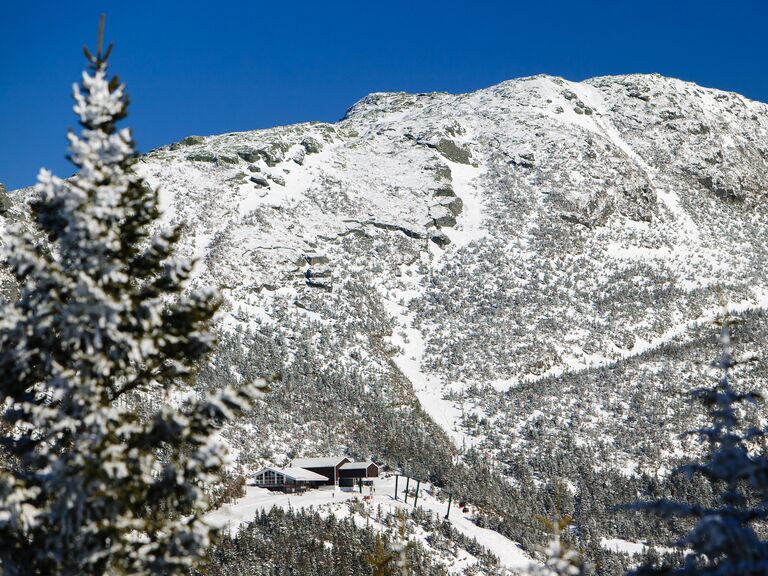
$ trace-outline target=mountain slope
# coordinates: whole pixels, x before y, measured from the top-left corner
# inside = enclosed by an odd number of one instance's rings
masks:
[[[308,321],[325,321],[301,301],[345,301],[344,283],[357,280],[396,322],[413,321],[425,344],[420,364],[424,376],[449,387],[492,381],[501,389],[528,376],[584,367],[636,353],[679,324],[698,319],[714,302],[711,286],[728,286],[732,300],[759,299],[765,286],[764,258],[766,106],[738,96],[656,76],[601,77],[579,84],[545,76],[516,80],[470,94],[374,94],[362,100],[337,124],[310,124],[187,141],[145,156],[141,171],[161,188],[168,217],[188,222],[190,251],[202,260],[200,281],[219,284],[233,306],[228,323],[239,323],[237,314],[260,317],[279,301],[295,307],[290,313]],[[306,256],[323,255],[309,266]],[[307,288],[307,278],[321,288]]]
[[[518,490],[518,497],[559,476],[573,483],[577,505],[586,470],[608,474],[616,487],[635,473],[663,471],[685,451],[678,436],[698,415],[681,401],[665,407],[667,393],[679,394],[709,377],[701,363],[715,356],[706,325],[717,311],[716,286],[740,309],[765,306],[768,289],[766,262],[768,106],[735,95],[652,74],[596,78],[579,83],[543,76],[514,80],[469,94],[373,94],[356,103],[337,124],[313,123],[210,137],[191,137],[143,156],[138,170],[160,189],[166,220],[186,222],[183,251],[199,260],[196,284],[217,286],[226,298],[221,351],[200,376],[200,387],[281,370],[284,379],[248,420],[224,433],[246,467],[283,463],[295,455],[344,450],[361,457],[369,456],[484,499],[491,516],[503,490]],[[766,318],[758,310],[744,331],[744,347],[755,352],[766,348]],[[510,482],[477,489],[464,482],[479,462],[507,476]],[[761,389],[767,383],[764,363],[744,367],[744,380]],[[554,506],[543,494],[520,519]],[[631,486],[615,496],[617,501],[637,497]],[[508,534],[525,541],[524,528],[505,527]],[[22,217],[15,207],[5,216]]]

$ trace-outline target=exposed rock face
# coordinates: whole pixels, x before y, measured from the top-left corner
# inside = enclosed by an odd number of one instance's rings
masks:
[[[330,261],[326,255],[317,253],[309,253],[305,254],[304,258],[309,266],[328,264]]]
[[[243,148],[236,151],[237,156],[245,161],[250,163],[258,161],[260,157],[259,151],[251,148]]]
[[[217,157],[213,154],[209,152],[205,151],[201,151],[192,153],[186,156],[186,160],[193,162],[215,162]]]
[[[446,138],[441,138],[438,143],[434,145],[435,149],[443,155],[447,159],[454,162],[465,164],[470,164],[471,158],[471,154],[466,146],[459,146],[455,144],[455,142]]]
[[[201,136],[192,135],[187,137],[171,146],[174,150],[178,149],[182,147],[200,145],[205,143],[205,138]]]
[[[418,323],[440,319],[426,338],[425,363],[450,379],[465,380],[478,373],[502,378],[525,374],[539,361],[527,356],[545,354],[550,367],[587,364],[582,343],[591,340],[604,359],[620,357],[618,342],[653,339],[683,319],[691,321],[710,298],[709,287],[726,281],[755,289],[765,285],[763,237],[768,183],[768,107],[739,96],[659,76],[600,77],[579,84],[544,76],[513,80],[470,94],[374,94],[360,101],[336,124],[313,123],[190,141],[183,150],[161,149],[147,156],[140,167],[149,180],[161,185],[172,218],[186,220],[197,233],[193,252],[207,254],[202,275],[226,283],[228,299],[237,304],[249,284],[289,285],[295,254],[318,248],[333,256],[339,274],[370,261],[370,254],[397,263],[399,249],[389,254],[394,234],[402,233],[419,255],[420,271],[411,278],[419,295],[409,305]],[[464,279],[467,270],[493,270],[493,281],[475,286]],[[223,192],[222,181],[248,169],[251,180]],[[257,261],[242,256],[253,251],[262,255]],[[248,194],[254,185],[263,188],[262,195]],[[735,261],[730,247],[740,245]]]
[[[6,187],[0,182],[0,216],[8,212],[12,206],[12,203],[10,199],[7,194]]]
[[[310,136],[305,138],[301,142],[301,144],[307,154],[316,154],[320,152],[323,146],[314,138]]]

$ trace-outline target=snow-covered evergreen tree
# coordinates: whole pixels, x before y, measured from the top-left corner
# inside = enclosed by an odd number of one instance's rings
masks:
[[[692,431],[708,441],[708,452],[703,461],[681,467],[675,472],[703,476],[711,485],[715,498],[713,504],[666,501],[639,503],[632,506],[667,518],[692,519],[695,526],[675,544],[685,555],[680,566],[642,566],[633,574],[642,575],[667,575],[754,576],[768,574],[768,543],[760,539],[754,528],[754,524],[768,520],[768,460],[763,454],[754,452],[754,443],[767,435],[765,431],[752,428],[745,429],[740,413],[740,404],[760,400],[760,396],[753,392],[738,392],[731,381],[731,371],[735,364],[731,348],[731,330],[733,321],[725,311],[721,320],[720,342],[722,347],[722,354],[718,366],[722,375],[715,386],[693,390],[691,396],[707,407],[711,425]]]
[[[67,181],[41,170],[38,199],[32,203],[34,219],[48,242],[19,228],[7,241],[5,258],[19,285],[19,298],[0,310],[0,396],[4,410],[4,425],[0,429],[8,463],[0,473],[0,571],[4,574],[176,574],[185,571],[206,550],[210,530],[201,517],[205,504],[203,487],[216,480],[226,454],[213,435],[220,424],[250,402],[259,387],[252,385],[184,403],[178,385],[213,345],[209,325],[219,302],[213,291],[182,293],[192,269],[190,262],[172,257],[179,229],[151,232],[159,215],[158,196],[133,170],[137,158],[130,131],[117,125],[126,116],[128,101],[123,84],[106,73],[110,49],[102,51],[103,20],[95,57],[86,49],[90,65],[74,89],[75,109],[82,127],[82,134],[69,133],[71,159],[79,171]],[[152,398],[158,408],[141,417],[130,407],[136,398]]]
[[[547,547],[544,551],[547,556],[544,566],[536,568],[532,573],[536,576],[578,576],[584,574],[583,566],[579,554],[574,550],[567,548],[560,540],[559,535],[555,534],[550,541]]]
[[[530,576],[582,576],[585,572],[585,565],[579,553],[562,542],[560,535],[570,522],[569,518],[557,517],[553,520],[541,519],[551,533],[551,537],[546,547],[540,551],[547,557],[543,565],[533,565],[529,571]]]

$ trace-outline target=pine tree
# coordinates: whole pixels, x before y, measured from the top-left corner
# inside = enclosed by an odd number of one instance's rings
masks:
[[[137,157],[130,131],[117,125],[127,114],[128,100],[123,83],[106,73],[111,47],[102,52],[103,16],[96,55],[84,49],[90,64],[73,92],[82,134],[69,133],[70,158],[79,172],[65,181],[41,169],[37,198],[31,205],[34,220],[47,242],[19,228],[8,239],[4,257],[19,286],[19,298],[0,310],[0,396],[5,414],[0,436],[9,464],[0,473],[0,571],[4,574],[174,574],[186,571],[208,546],[209,529],[201,517],[205,504],[203,488],[217,479],[226,454],[212,432],[250,402],[259,387],[253,384],[182,404],[179,384],[214,345],[209,329],[219,298],[211,291],[183,292],[192,270],[191,262],[172,257],[180,229],[152,232],[159,215],[158,195],[133,170]],[[140,417],[130,406],[139,398],[161,399],[148,417]]]
[[[551,520],[543,518],[538,518],[552,535],[546,547],[542,551],[547,558],[543,566],[537,565],[530,568],[529,572],[530,576],[580,576],[585,574],[585,565],[582,560],[580,554],[563,543],[560,536],[571,522],[571,518],[558,516]]]
[[[752,428],[745,429],[740,416],[740,404],[761,400],[755,392],[738,392],[731,381],[731,371],[735,364],[731,349],[731,333],[734,322],[725,311],[721,320],[720,341],[722,353],[718,366],[721,373],[718,383],[712,387],[693,390],[691,395],[707,409],[711,425],[690,432],[708,440],[708,451],[703,461],[680,467],[675,472],[702,476],[711,485],[714,498],[713,505],[662,500],[649,503],[639,503],[632,506],[658,515],[666,519],[688,519],[694,522],[693,528],[675,544],[681,552],[682,560],[679,566],[645,564],[633,573],[639,575],[724,575],[754,576],[768,574],[768,544],[755,533],[754,525],[768,520],[768,458],[749,449],[766,436],[766,431]]]

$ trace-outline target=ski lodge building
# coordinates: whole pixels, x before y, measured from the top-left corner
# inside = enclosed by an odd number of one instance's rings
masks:
[[[275,491],[290,492],[298,492],[325,485],[354,486],[355,481],[362,483],[370,483],[372,478],[378,477],[378,466],[371,461],[355,462],[346,457],[327,457],[323,458],[302,458],[293,460],[290,467],[284,468],[269,467],[261,470],[255,474],[254,479],[256,486]]]
[[[256,486],[276,491],[291,492],[297,492],[322,485],[327,482],[327,478],[323,476],[304,469],[292,467],[284,468],[276,468],[268,467],[258,472],[255,477],[255,482]]]

